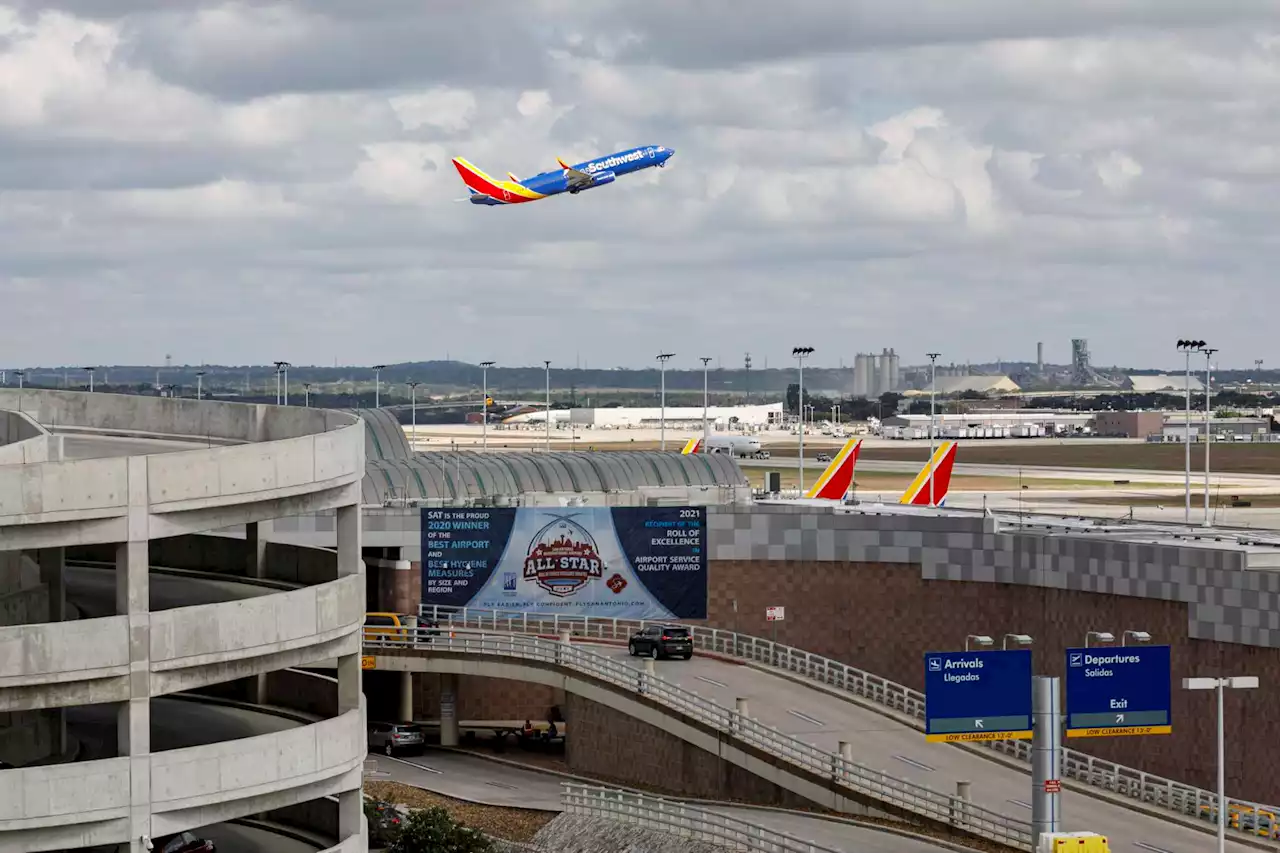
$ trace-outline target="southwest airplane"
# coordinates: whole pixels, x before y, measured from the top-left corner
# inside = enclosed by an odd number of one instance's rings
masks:
[[[917,475],[899,500],[899,504],[929,506],[931,497],[935,506],[944,506],[950,483],[958,445],[952,441],[944,441]],[[806,491],[803,498],[842,501],[853,484],[854,472],[862,441],[850,439],[834,457],[810,489]],[[686,445],[683,454],[697,452],[700,441],[693,440]],[[933,483],[932,496],[929,487],[931,470]]]
[[[541,173],[522,181],[509,171],[507,180],[495,179],[461,157],[453,158],[453,162],[469,191],[470,203],[491,206],[530,202],[566,192],[577,194],[585,190],[611,183],[620,176],[655,166],[662,168],[674,153],[674,149],[662,146],[643,146],[622,151],[600,158],[572,165],[559,158],[560,169]]]

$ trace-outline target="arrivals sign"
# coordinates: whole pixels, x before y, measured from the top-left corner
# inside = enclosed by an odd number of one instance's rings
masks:
[[[925,695],[926,741],[937,742],[1027,739],[1032,738],[1032,658],[1030,649],[964,652],[930,652],[925,655]]]
[[[1171,734],[1171,670],[1169,646],[1124,646],[1067,649],[1066,684],[1067,725],[1065,734],[1069,737],[1095,737],[1161,734]]]
[[[703,507],[551,507],[475,508],[425,508],[421,510],[422,604],[431,605],[561,613],[566,615],[653,620],[707,618],[707,566],[706,511]]]

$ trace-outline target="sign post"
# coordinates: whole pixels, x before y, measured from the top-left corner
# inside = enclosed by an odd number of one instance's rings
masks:
[[[926,740],[930,742],[976,741],[1032,738],[1032,655],[1029,649],[958,652],[930,652],[925,655],[925,692]]]
[[[1171,716],[1171,675],[1169,646],[1067,648],[1066,689],[1066,737],[1097,737],[1168,734],[1172,733]]]
[[[776,645],[777,626],[776,622],[785,620],[785,606],[768,606],[766,609],[766,621],[772,624],[772,642]]]

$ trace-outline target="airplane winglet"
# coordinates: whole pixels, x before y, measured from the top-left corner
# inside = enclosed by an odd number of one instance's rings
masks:
[[[943,506],[949,487],[958,446],[955,441],[945,441],[940,444],[931,458],[921,470],[900,499],[900,504],[929,506],[931,497],[935,506]],[[933,481],[932,494],[930,488],[930,472],[931,468]]]
[[[806,498],[815,498],[833,500],[843,500],[852,485],[857,458],[861,447],[862,439],[850,439],[834,457],[814,484],[805,495]]]
[[[519,183],[520,179],[513,173],[509,171],[506,175],[513,181]]]
[[[557,157],[557,161],[560,166],[565,169],[571,169],[572,167],[561,158]]]

